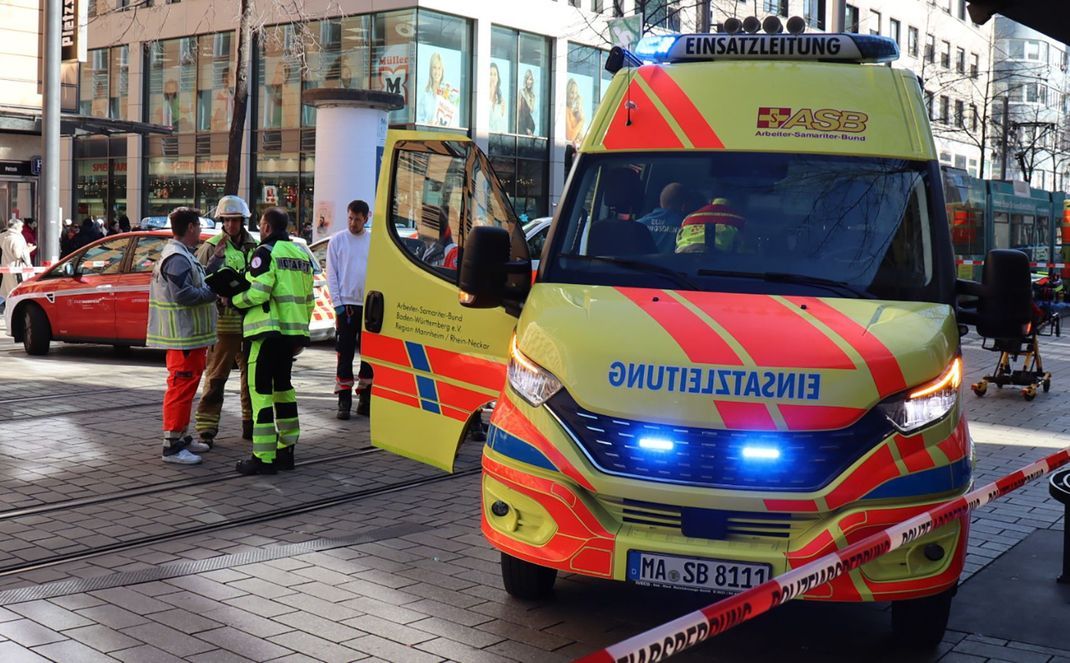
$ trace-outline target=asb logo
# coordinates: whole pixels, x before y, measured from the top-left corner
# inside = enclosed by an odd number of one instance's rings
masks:
[[[863,112],[828,108],[819,109],[803,108],[794,110],[786,107],[758,107],[757,129],[796,130],[823,132],[835,132],[858,133],[865,131],[869,116]]]

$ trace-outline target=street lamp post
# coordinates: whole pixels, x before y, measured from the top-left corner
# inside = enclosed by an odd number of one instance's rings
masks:
[[[43,153],[41,171],[41,203],[38,227],[38,238],[41,260],[46,263],[56,261],[59,256],[59,217],[60,131],[60,111],[61,26],[62,0],[45,0],[43,18],[45,22],[43,54],[44,58],[43,69],[42,121]]]

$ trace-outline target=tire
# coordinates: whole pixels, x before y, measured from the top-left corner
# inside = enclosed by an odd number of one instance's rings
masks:
[[[1029,387],[1025,388],[1021,391],[1023,397],[1027,402],[1032,401],[1036,398],[1037,392],[1034,386]]]
[[[47,316],[39,306],[32,304],[25,309],[23,316],[24,325],[23,330],[23,343],[26,354],[40,356],[48,353],[52,336],[50,325]]]
[[[507,593],[516,598],[528,600],[534,600],[546,598],[551,594],[558,570],[540,566],[514,557],[503,552],[500,561],[502,579]]]
[[[1047,393],[1050,391],[1051,385],[1051,380],[1052,379],[1048,378],[1043,381],[1042,387],[1044,392]]]
[[[925,598],[892,602],[892,628],[896,641],[913,648],[934,648],[940,643],[945,632],[950,614],[952,600],[958,588],[953,587],[939,594]]]

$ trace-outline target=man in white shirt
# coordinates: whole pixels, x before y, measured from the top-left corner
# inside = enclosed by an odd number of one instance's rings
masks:
[[[359,349],[364,297],[364,290],[370,235],[365,229],[370,207],[364,200],[354,200],[348,204],[348,227],[330,237],[327,253],[327,268],[328,286],[336,315],[336,341],[337,363],[335,392],[338,396],[337,419],[349,419],[354,385],[353,364],[355,352]],[[368,416],[370,409],[372,370],[370,365],[361,361],[356,384],[358,398],[357,415]]]

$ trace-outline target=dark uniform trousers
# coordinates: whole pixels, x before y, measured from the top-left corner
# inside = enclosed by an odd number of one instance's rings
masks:
[[[336,348],[337,360],[335,393],[350,392],[354,386],[353,362],[356,352],[360,347],[363,313],[363,306],[345,305],[343,314],[336,314]],[[357,387],[358,393],[371,386],[373,377],[371,364],[362,360],[359,367]]]
[[[289,447],[296,443],[300,434],[296,394],[291,381],[291,375],[295,351],[302,344],[303,338],[271,334],[251,341],[248,353],[248,379],[253,411],[253,452],[261,461],[270,463],[274,461],[277,450]]]

